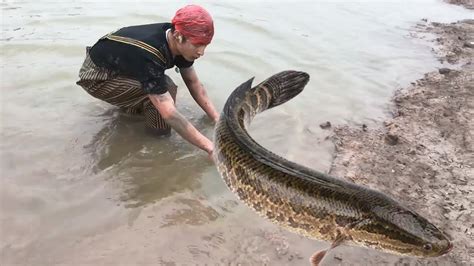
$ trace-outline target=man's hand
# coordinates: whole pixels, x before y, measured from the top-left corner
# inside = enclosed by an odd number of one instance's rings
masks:
[[[189,122],[179,113],[175,107],[174,102],[169,92],[165,92],[167,93],[157,95],[155,94],[150,94],[148,95],[150,99],[153,104],[165,121],[167,123],[180,135],[189,142],[194,145],[205,151],[209,154],[212,154],[213,148],[213,144],[208,138],[203,135]]]
[[[208,152],[208,158],[211,162],[215,164],[215,163],[213,155],[213,151],[209,151],[211,152]]]

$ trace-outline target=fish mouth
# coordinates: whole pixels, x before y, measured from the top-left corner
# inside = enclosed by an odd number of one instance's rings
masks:
[[[440,255],[444,255],[450,252],[453,248],[453,244],[449,241],[448,243],[448,247],[444,250],[442,251]]]

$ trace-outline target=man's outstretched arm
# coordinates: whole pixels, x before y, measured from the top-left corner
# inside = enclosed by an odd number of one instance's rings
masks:
[[[213,144],[208,138],[203,135],[183,116],[179,113],[174,104],[174,102],[169,92],[162,94],[149,94],[148,96],[153,104],[160,114],[165,121],[167,123],[180,135],[185,139],[192,144],[205,151],[211,156],[213,151]]]
[[[179,69],[183,79],[191,94],[194,99],[205,112],[212,121],[217,122],[219,115],[216,110],[214,106],[209,98],[205,89],[201,82],[200,82],[196,72],[192,66],[188,68]]]

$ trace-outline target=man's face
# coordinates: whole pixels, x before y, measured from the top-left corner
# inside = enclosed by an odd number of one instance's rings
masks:
[[[198,45],[192,44],[190,40],[188,39],[184,39],[183,42],[178,42],[178,47],[179,51],[184,58],[188,61],[193,61],[204,55],[204,52],[207,46],[208,45]]]

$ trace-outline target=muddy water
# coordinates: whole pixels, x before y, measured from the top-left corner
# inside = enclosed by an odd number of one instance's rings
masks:
[[[0,244],[2,265],[128,265],[237,264],[306,265],[308,258],[315,249],[326,247],[327,243],[306,239],[280,229],[255,214],[240,203],[226,188],[204,154],[175,135],[166,139],[158,139],[144,133],[142,119],[121,116],[115,108],[91,98],[74,84],[84,56],[84,48],[106,33],[123,26],[168,21],[184,1],[165,1],[160,4],[144,1],[116,2],[2,1],[1,70],[1,174],[0,214],[1,228]],[[445,23],[473,15],[459,7],[428,0],[378,4],[373,2],[330,3],[324,2],[241,2],[227,1],[201,2],[215,17],[216,35],[204,58],[195,63],[195,67],[219,110],[234,87],[254,75],[257,82],[280,70],[295,69],[307,71],[312,76],[309,85],[298,98],[257,118],[252,125],[251,134],[261,144],[286,158],[326,172],[331,159],[332,144],[324,140],[326,133],[318,127],[321,122],[367,124],[387,116],[389,111],[388,99],[396,88],[403,87],[426,72],[439,66],[432,54],[427,42],[410,38],[409,29],[423,18]],[[331,253],[325,263],[350,264],[394,264],[399,257],[355,247],[344,246]],[[212,136],[212,127],[187,92],[177,74],[169,72],[180,87],[178,95],[178,107],[205,135]]]

